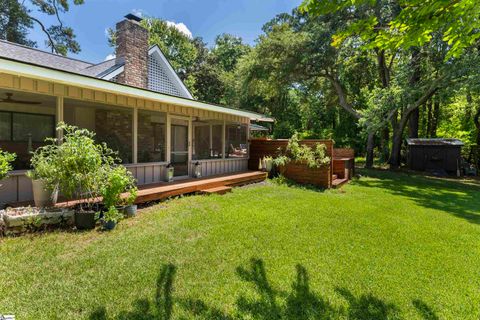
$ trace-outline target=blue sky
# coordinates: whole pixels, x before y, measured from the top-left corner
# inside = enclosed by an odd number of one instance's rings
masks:
[[[106,56],[112,53],[112,48],[108,47],[105,31],[108,27],[114,27],[116,22],[122,19],[125,14],[132,12],[139,12],[145,15],[158,17],[176,23],[182,28],[187,28],[193,35],[202,37],[209,45],[213,43],[215,36],[224,32],[241,36],[245,42],[252,44],[261,32],[261,27],[278,13],[289,12],[301,3],[301,0],[85,0],[85,4],[80,6],[71,6],[70,12],[62,16],[65,23],[73,28],[83,51],[77,55],[69,54],[69,56],[93,62],[99,62],[104,60]],[[32,39],[37,41],[39,48],[44,49],[44,36],[36,25],[31,35]]]

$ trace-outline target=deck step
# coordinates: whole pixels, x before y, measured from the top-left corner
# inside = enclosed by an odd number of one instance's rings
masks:
[[[346,178],[337,178],[332,181],[332,187],[334,188],[338,188],[342,186],[344,184],[348,182],[348,179]]]
[[[201,190],[200,193],[205,194],[218,194],[222,195],[232,191],[232,187],[225,186],[222,186],[218,187]]]

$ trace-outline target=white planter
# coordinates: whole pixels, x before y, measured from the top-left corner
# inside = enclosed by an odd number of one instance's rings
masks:
[[[58,195],[58,189],[53,192],[45,188],[45,183],[41,180],[32,180],[32,186],[35,205],[35,206],[40,208],[49,207],[55,205],[57,201]]]

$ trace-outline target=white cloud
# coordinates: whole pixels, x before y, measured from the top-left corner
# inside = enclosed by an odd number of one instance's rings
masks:
[[[131,10],[132,14],[133,14],[141,18],[145,15],[145,11],[142,9],[133,9]]]
[[[166,22],[168,26],[172,26],[184,34],[188,37],[191,38],[193,37],[192,33],[184,23],[180,22],[181,23],[176,23],[172,21],[168,21],[168,19]]]
[[[110,60],[116,58],[116,55],[114,54],[110,54],[106,56],[105,61]]]

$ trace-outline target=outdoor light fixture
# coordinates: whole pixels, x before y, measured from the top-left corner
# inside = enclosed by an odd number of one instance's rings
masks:
[[[201,170],[201,166],[199,162],[197,161],[194,165],[194,177],[196,178],[200,178],[202,175]]]
[[[165,181],[167,182],[171,182],[173,181],[174,173],[174,168],[170,162],[166,167],[165,172]]]

